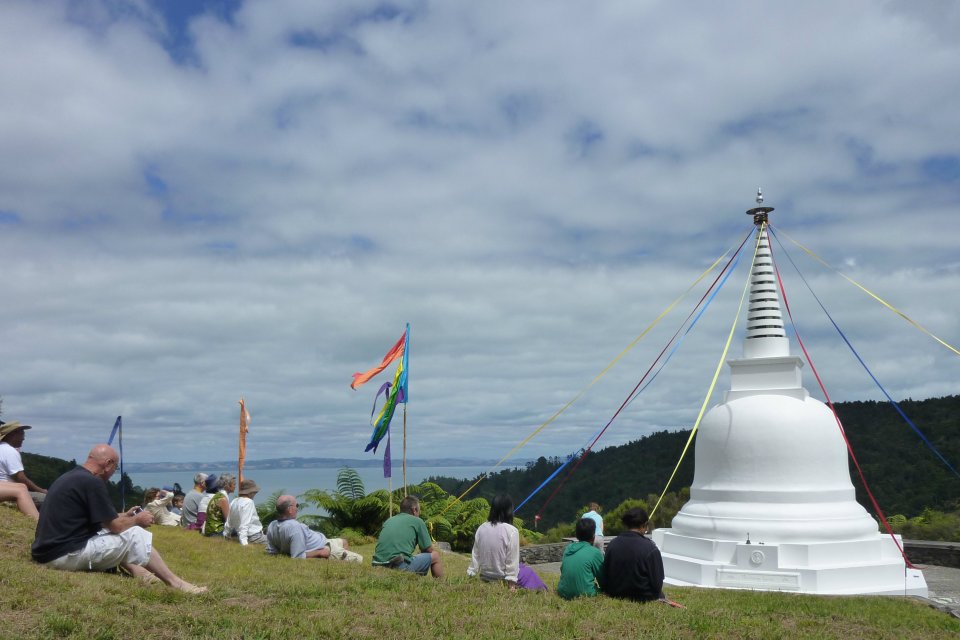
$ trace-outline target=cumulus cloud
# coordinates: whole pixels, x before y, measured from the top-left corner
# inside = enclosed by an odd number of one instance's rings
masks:
[[[398,3],[210,0],[196,3],[65,1],[0,5],[0,140],[0,232],[4,417],[34,423],[27,449],[78,458],[123,414],[128,460],[224,460],[234,453],[239,396],[253,413],[250,456],[361,456],[373,390],[350,391],[350,373],[374,365],[410,321],[412,327],[410,441],[412,455],[500,457],[589,385],[584,395],[518,455],[564,455],[582,446],[614,413],[704,290],[703,283],[598,381],[590,382],[716,259],[749,233],[754,191],[762,184],[784,245],[774,245],[800,331],[835,400],[882,397],[839,338],[787,258],[791,258],[894,398],[955,394],[958,358],[797,247],[793,238],[954,345],[958,342],[960,268],[955,249],[960,178],[959,45],[952,36],[960,18],[953,3],[804,3],[796,5],[615,3],[542,7],[503,2],[466,6],[423,0]],[[624,411],[600,446],[693,424],[716,367],[746,279],[748,256],[650,388]]]

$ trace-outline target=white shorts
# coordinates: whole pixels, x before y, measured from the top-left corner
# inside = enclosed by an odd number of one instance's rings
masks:
[[[121,564],[131,564],[144,565],[149,562],[152,551],[152,534],[139,526],[134,526],[118,534],[112,534],[102,528],[98,534],[91,538],[83,549],[67,554],[45,564],[45,566],[60,570],[71,571],[102,571],[114,568]]]

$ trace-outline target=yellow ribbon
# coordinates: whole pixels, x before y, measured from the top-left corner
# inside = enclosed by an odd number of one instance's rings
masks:
[[[912,319],[904,313],[875,294],[862,285],[838,270],[816,254],[794,239],[788,234],[777,227],[775,232],[781,233],[802,250],[813,258],[845,279],[890,310],[894,312],[913,326],[956,354],[960,356],[960,351],[940,338]]]

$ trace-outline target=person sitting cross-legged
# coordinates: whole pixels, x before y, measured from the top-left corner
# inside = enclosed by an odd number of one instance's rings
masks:
[[[27,477],[24,471],[20,450],[25,438],[25,431],[33,427],[27,425],[23,425],[15,421],[5,423],[0,420],[0,501],[14,501],[22,513],[36,520],[39,516],[38,509],[44,498],[47,490],[40,487]]]
[[[374,556],[372,560],[373,566],[398,569],[422,575],[430,571],[435,578],[441,578],[443,574],[440,553],[433,548],[433,542],[425,523],[420,517],[420,502],[416,496],[407,496],[400,502],[400,513],[389,518],[384,524],[376,544]],[[413,552],[417,546],[422,552],[414,556]]]
[[[578,541],[567,545],[564,551],[561,564],[561,575],[557,588],[557,594],[566,599],[572,599],[582,596],[595,596],[598,592],[597,585],[603,574],[604,554],[594,546],[594,539],[596,531],[596,522],[591,518],[585,517],[576,522],[575,531]]]
[[[471,563],[467,570],[468,576],[479,576],[481,580],[488,582],[504,582],[512,589],[520,588],[534,590],[547,591],[547,586],[531,568],[520,561],[520,531],[513,525],[514,515],[512,499],[507,494],[499,494],[492,499],[487,522],[477,528],[471,556]]]
[[[229,494],[236,490],[236,477],[228,472],[219,475],[216,482],[217,490],[206,505],[206,517],[201,532],[206,536],[225,536],[225,524],[228,517],[230,508]]]
[[[640,601],[666,600],[662,590],[665,574],[660,551],[652,541],[645,537],[649,518],[644,508],[636,507],[625,512],[622,517],[622,523],[628,529],[609,542],[604,558],[603,573],[600,583],[601,590],[609,596]]]
[[[231,502],[228,517],[225,526],[224,535],[229,538],[236,538],[241,545],[245,546],[251,543],[267,545],[267,538],[263,531],[263,527],[253,499],[260,490],[259,486],[253,480],[245,479],[240,482],[239,496]]]
[[[198,594],[207,592],[207,588],[191,584],[172,572],[152,543],[152,534],[143,528],[153,523],[153,515],[136,507],[122,514],[117,513],[110,501],[106,483],[116,470],[119,460],[116,450],[104,443],[93,447],[85,463],[63,474],[50,486],[40,516],[31,550],[32,560],[54,569],[68,571],[106,571],[120,566],[142,581],[153,581],[158,579],[169,586],[184,592]]]
[[[203,521],[198,523],[198,516],[202,511],[205,520],[205,506],[201,510],[200,503],[205,494],[205,490],[207,477],[207,473],[197,473],[194,477],[194,488],[184,496],[181,512],[181,526],[186,529],[195,530],[202,528]]]
[[[299,507],[293,495],[282,495],[277,500],[276,510],[278,515],[276,520],[270,523],[267,530],[267,553],[274,555],[287,555],[294,559],[325,558],[350,562],[362,562],[363,558],[360,554],[350,551],[348,541],[342,538],[328,538],[322,533],[314,531],[296,519]]]

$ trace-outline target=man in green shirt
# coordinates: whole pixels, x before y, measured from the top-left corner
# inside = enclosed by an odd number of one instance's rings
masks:
[[[431,537],[425,523],[420,517],[420,506],[419,499],[413,496],[407,496],[400,503],[400,513],[388,519],[384,524],[377,542],[372,562],[374,566],[399,569],[425,576],[429,570],[436,579],[442,577],[443,573],[439,552],[434,550]],[[421,553],[414,555],[414,548],[419,546]]]
[[[584,517],[577,522],[575,530],[578,541],[568,545],[564,551],[561,566],[561,575],[557,589],[557,594],[566,599],[572,599],[582,596],[595,596],[598,592],[597,584],[602,575],[604,558],[604,554],[593,545],[596,529],[596,523],[590,518]]]

